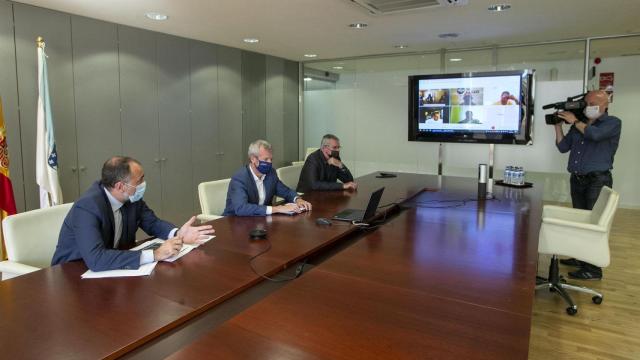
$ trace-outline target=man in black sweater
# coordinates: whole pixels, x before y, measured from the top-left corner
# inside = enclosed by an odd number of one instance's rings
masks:
[[[327,134],[322,138],[321,147],[316,151],[308,156],[302,169],[297,188],[297,192],[307,192],[315,190],[356,190],[357,184],[353,181],[353,177],[349,170],[341,161],[339,156],[340,146],[340,141],[335,135]],[[343,183],[337,183],[338,179]]]

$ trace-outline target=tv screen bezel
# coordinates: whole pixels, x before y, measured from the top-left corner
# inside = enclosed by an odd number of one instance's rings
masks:
[[[534,101],[533,96],[535,84],[535,70],[531,69],[522,70],[515,70],[484,72],[473,72],[441,74],[412,75],[408,77],[409,98],[408,105],[408,140],[420,142],[449,142],[472,143],[531,145],[532,143]],[[519,96],[520,118],[519,132],[515,133],[497,133],[483,131],[457,130],[450,132],[418,132],[419,112],[418,100],[419,80],[488,77],[496,76],[520,76],[520,92]]]

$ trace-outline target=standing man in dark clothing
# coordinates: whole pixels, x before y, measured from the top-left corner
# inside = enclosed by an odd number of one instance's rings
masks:
[[[297,192],[307,192],[315,190],[356,190],[357,184],[353,181],[353,177],[348,168],[342,163],[339,155],[340,147],[340,141],[335,135],[327,134],[322,139],[320,149],[309,155],[306,160],[302,169],[297,188]],[[337,183],[338,179],[343,183]]]
[[[572,174],[570,180],[572,203],[574,208],[592,210],[603,186],[612,187],[612,176],[610,171],[613,167],[614,156],[618,147],[621,131],[621,119],[607,114],[608,102],[608,97],[605,91],[591,91],[585,96],[586,106],[584,113],[588,120],[584,122],[579,121],[573,113],[566,111],[557,114],[565,122],[572,125],[568,133],[564,135],[561,122],[555,125],[556,143],[560,153],[570,152],[567,170]],[[598,280],[602,278],[602,269],[591,264],[575,259],[560,260],[562,264],[581,267],[578,271],[568,272],[571,278],[587,280]]]

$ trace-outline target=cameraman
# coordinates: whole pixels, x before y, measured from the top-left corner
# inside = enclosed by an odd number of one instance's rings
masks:
[[[610,171],[613,167],[614,156],[618,147],[621,130],[621,119],[608,115],[608,97],[605,91],[591,91],[585,97],[586,106],[583,112],[587,119],[586,122],[579,121],[574,114],[569,111],[560,112],[557,116],[572,126],[566,135],[563,133],[562,122],[555,125],[557,149],[562,153],[570,152],[567,169],[571,174],[570,180],[572,203],[574,208],[591,210],[595,203],[603,186],[612,187],[612,176]],[[602,269],[591,264],[575,259],[567,259],[559,261],[565,265],[581,267],[578,271],[569,272],[569,277],[576,279],[589,280],[598,280],[602,278]]]

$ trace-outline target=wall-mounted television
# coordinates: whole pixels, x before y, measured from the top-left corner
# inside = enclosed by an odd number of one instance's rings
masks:
[[[409,76],[409,107],[408,111],[409,133],[408,137],[409,141],[485,143],[531,145],[533,105],[534,70],[518,70],[516,71],[474,72],[465,73]]]

